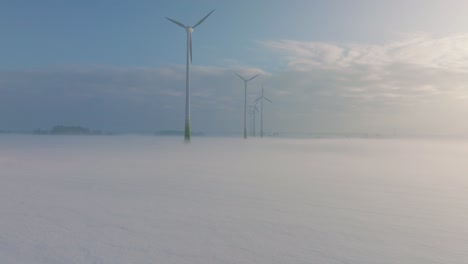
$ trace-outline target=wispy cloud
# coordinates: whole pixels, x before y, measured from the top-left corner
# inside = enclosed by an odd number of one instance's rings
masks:
[[[307,42],[292,40],[268,41],[261,42],[262,46],[266,47],[288,61],[284,70],[302,73],[302,79],[309,79],[308,83],[323,83],[326,77],[328,88],[325,93],[332,95],[366,99],[381,98],[399,100],[404,98],[436,95],[454,98],[465,98],[467,94],[468,72],[468,35],[461,35],[436,38],[425,35],[418,35],[411,38],[380,45],[372,44],[339,44],[319,42]]]
[[[297,70],[305,70],[317,67],[327,68],[350,67],[358,65],[379,66],[383,66],[393,64],[404,64],[441,69],[445,69],[455,71],[468,72],[468,35],[460,35],[437,38],[426,35],[418,35],[400,41],[396,41],[381,45],[371,44],[359,44],[355,43],[347,44],[338,44],[322,42],[308,42],[292,40],[268,41],[259,42],[264,46],[279,52],[288,59],[288,66]]]

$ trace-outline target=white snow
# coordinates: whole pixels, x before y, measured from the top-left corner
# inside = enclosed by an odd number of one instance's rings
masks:
[[[181,138],[132,136],[93,137],[51,136],[16,136],[2,135],[0,139],[0,263],[50,264],[99,263],[113,264],[128,263],[226,264],[241,263],[271,264],[278,263],[328,263],[385,264],[468,263],[468,140],[394,139],[315,139],[311,140],[194,138],[192,144],[184,145]]]

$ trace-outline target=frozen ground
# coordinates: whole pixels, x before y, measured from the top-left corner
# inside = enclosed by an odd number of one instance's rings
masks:
[[[250,139],[246,142],[239,139],[222,139],[196,138],[188,147],[178,138],[136,137],[0,136],[0,263],[50,264],[97,263],[115,264],[126,263],[227,264],[240,263],[272,264],[276,263],[365,264],[405,263],[416,264],[441,263],[468,263],[468,141],[460,140],[335,139],[317,140]]]

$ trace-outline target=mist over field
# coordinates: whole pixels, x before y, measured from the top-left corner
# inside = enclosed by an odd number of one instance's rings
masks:
[[[195,138],[186,146],[179,137],[124,136],[101,137],[97,136],[33,136],[1,135],[0,143],[0,263],[113,263],[204,263],[410,263],[466,263],[468,243],[468,204],[468,140],[432,139],[280,139]]]

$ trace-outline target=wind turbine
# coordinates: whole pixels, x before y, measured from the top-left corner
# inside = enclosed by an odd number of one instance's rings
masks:
[[[186,98],[185,119],[185,129],[184,138],[186,143],[190,142],[191,133],[190,126],[190,65],[192,62],[192,33],[194,29],[198,26],[210,15],[216,10],[214,9],[204,17],[197,23],[193,26],[185,25],[175,20],[171,19],[167,17],[165,18],[172,22],[185,29],[187,33],[187,48],[186,71]]]
[[[250,127],[251,127],[250,132],[250,136],[253,136],[253,131],[254,133],[253,129],[254,125],[253,122],[254,118],[253,120],[254,111],[253,110],[249,110],[248,113],[249,113],[251,118]]]
[[[253,130],[252,135],[254,137],[256,137],[256,112],[258,112],[257,103],[259,101],[256,101],[254,105],[252,105],[248,106],[252,108],[252,110],[251,110],[253,121],[253,127],[252,132]]]
[[[261,127],[260,134],[262,138],[263,136],[263,99],[264,99],[270,102],[271,104],[272,102],[272,101],[265,97],[264,96],[264,92],[263,83],[262,86],[262,95],[254,101],[257,103],[260,99],[261,101]]]
[[[243,80],[244,80],[245,88],[244,112],[244,139],[247,139],[246,119],[247,109],[247,82],[255,78],[261,74],[262,73],[259,73],[256,75],[250,78],[251,79],[246,79],[241,76],[238,74],[234,72],[237,76]]]

